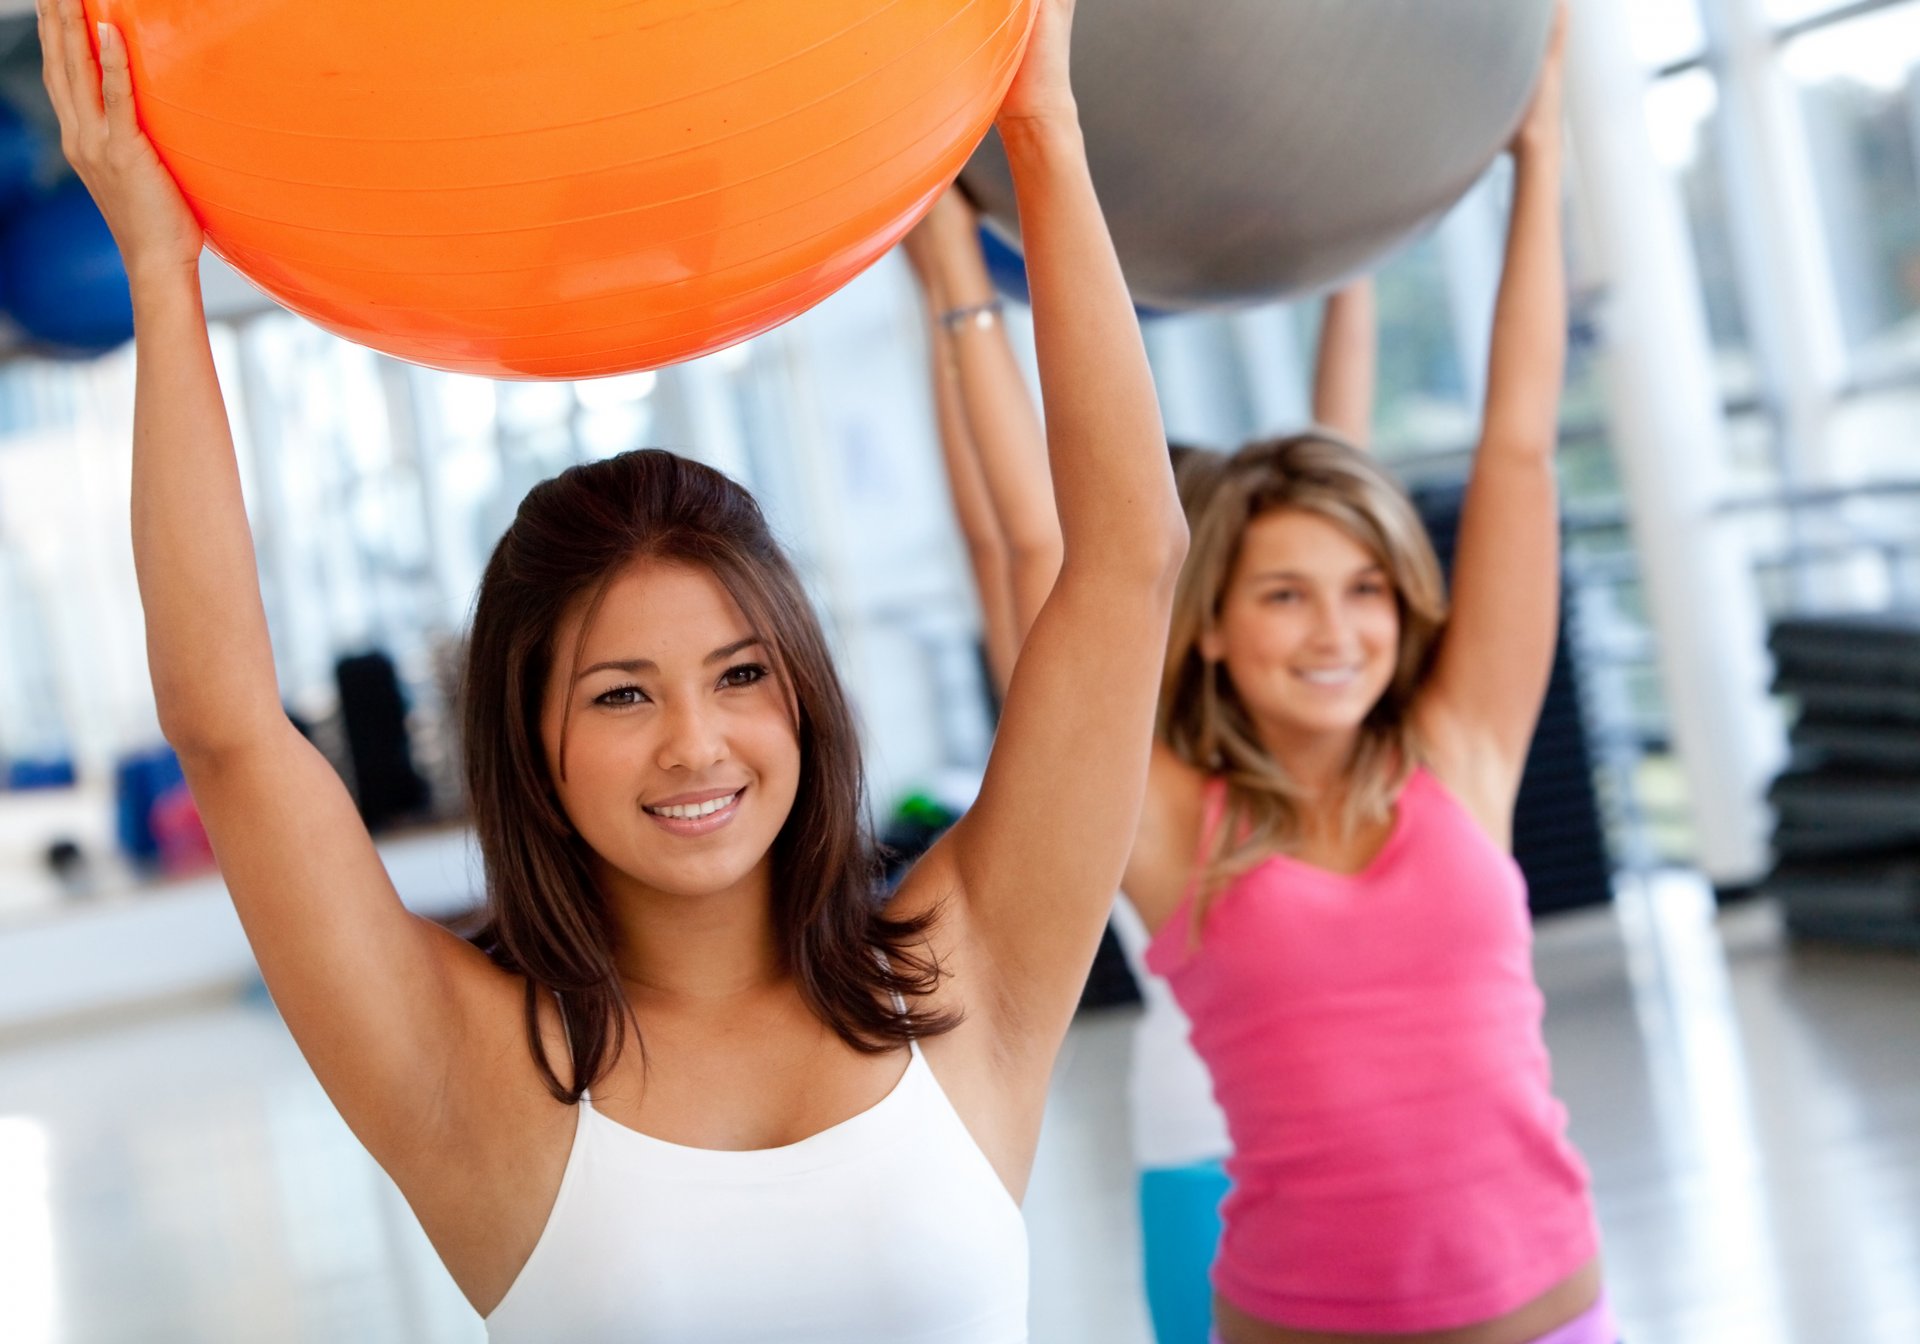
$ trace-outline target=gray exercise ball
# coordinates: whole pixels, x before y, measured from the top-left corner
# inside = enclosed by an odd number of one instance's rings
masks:
[[[1502,150],[1525,111],[1550,32],[1554,0],[1079,0],[1073,39],[1074,82],[1093,174],[1133,296],[1147,307],[1189,307],[1286,296],[1323,288],[1361,271],[1422,230],[1463,195]],[[1017,243],[1013,192],[1003,146],[991,135],[963,171],[962,182],[995,226]]]

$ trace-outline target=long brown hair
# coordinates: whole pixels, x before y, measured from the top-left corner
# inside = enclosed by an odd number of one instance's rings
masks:
[[[717,471],[664,451],[643,449],[568,470],[530,490],[487,564],[476,601],[461,698],[467,787],[485,871],[487,919],[475,939],[499,965],[526,977],[525,1022],[529,1047],[551,1093],[571,1105],[613,1065],[635,1024],[617,972],[614,923],[592,872],[590,852],[560,807],[541,744],[541,706],[556,657],[555,634],[570,605],[585,600],[591,613],[613,577],[638,560],[703,566],[728,590],[769,650],[772,669],[795,708],[801,770],[794,805],[772,846],[774,921],[785,967],[812,1011],[854,1049],[875,1053],[952,1028],[958,1019],[910,1006],[935,988],[941,973],[923,943],[935,914],[897,921],[881,911],[878,860],[866,815],[864,777],[854,720],[817,619],[797,576],[749,493]],[[542,992],[557,996],[572,1057],[571,1084],[562,1081],[543,1044],[535,1011]]]
[[[1305,793],[1266,749],[1223,664],[1202,655],[1203,637],[1216,625],[1248,525],[1261,516],[1287,509],[1311,512],[1331,522],[1375,556],[1388,575],[1401,618],[1394,677],[1365,719],[1348,768],[1341,823],[1347,830],[1387,816],[1420,751],[1410,712],[1448,615],[1443,577],[1430,539],[1407,495],[1391,475],[1365,453],[1328,433],[1316,431],[1248,445],[1216,468],[1193,526],[1192,546],[1178,582],[1159,704],[1159,733],[1171,749],[1190,765],[1226,781],[1227,803],[1195,904],[1195,935],[1221,882],[1300,838]]]

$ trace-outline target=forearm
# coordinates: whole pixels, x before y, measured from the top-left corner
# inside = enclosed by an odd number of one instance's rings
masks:
[[[1002,321],[963,321],[940,335],[947,348],[964,423],[1005,552],[1012,603],[1010,618],[1017,649],[1052,589],[1059,570],[1062,544],[1044,432]],[[992,301],[993,289],[976,252],[972,267],[961,266],[948,278],[949,311],[973,308]]]
[[[145,616],[150,670],[163,731],[183,753],[216,748],[278,719],[280,711],[272,656],[231,435],[209,347],[197,276],[189,271],[136,277],[134,290],[137,362],[132,483],[132,525],[136,573]]]
[[[1007,548],[990,498],[960,400],[958,377],[936,313],[930,323],[931,373],[942,462],[957,525],[966,550],[982,620],[982,636],[996,694],[1004,695],[1021,637],[1015,630]]]
[[[1372,281],[1361,278],[1326,298],[1323,308],[1313,390],[1313,414],[1316,423],[1337,432],[1359,447],[1370,442],[1376,379],[1377,341],[1375,306]]]
[[[1557,441],[1559,404],[1565,367],[1567,311],[1561,217],[1561,148],[1557,137],[1544,137],[1516,157],[1513,202],[1503,277],[1496,305],[1482,446],[1497,452],[1517,452],[1550,457]]]
[[[1184,548],[1184,530],[1175,496],[1155,392],[1138,325],[1093,187],[1078,127],[1052,119],[1002,126],[1020,209],[1033,306],[1051,472],[1066,564],[1086,562],[1127,567],[1145,559],[1162,566]]]

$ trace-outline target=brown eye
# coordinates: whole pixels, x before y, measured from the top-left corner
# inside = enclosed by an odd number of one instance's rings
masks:
[[[758,664],[743,664],[729,668],[723,675],[720,682],[721,688],[739,688],[753,685],[764,679],[768,675],[767,668]]]

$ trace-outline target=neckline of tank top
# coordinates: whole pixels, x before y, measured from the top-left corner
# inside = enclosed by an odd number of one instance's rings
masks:
[[[610,1118],[593,1105],[590,1096],[583,1096],[579,1128],[594,1122],[623,1146],[625,1157],[655,1166],[666,1174],[693,1175],[702,1178],[755,1180],[833,1166],[871,1154],[911,1131],[904,1125],[888,1136],[882,1129],[894,1112],[931,1088],[944,1102],[945,1096],[917,1041],[911,1042],[909,1063],[887,1093],[867,1108],[820,1131],[784,1145],[751,1149],[720,1149],[681,1144],[654,1136]]]
[[[1269,864],[1277,862],[1308,876],[1338,885],[1360,885],[1376,877],[1405,842],[1408,829],[1406,797],[1417,785],[1436,784],[1424,766],[1414,766],[1394,803],[1394,813],[1389,834],[1365,865],[1351,874],[1306,861],[1276,849],[1240,876],[1243,881]]]

